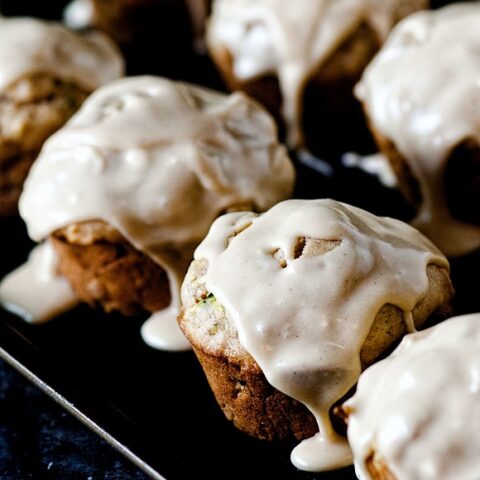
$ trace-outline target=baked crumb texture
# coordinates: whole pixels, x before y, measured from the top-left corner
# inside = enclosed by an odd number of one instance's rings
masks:
[[[118,311],[127,316],[141,313],[145,311],[153,313],[169,305],[171,298],[169,283],[166,271],[146,255],[133,247],[113,228],[103,222],[96,221],[73,225],[57,231],[50,237],[58,255],[60,271],[68,280],[79,299],[92,305],[100,305],[107,312]]]
[[[317,424],[312,414],[300,403],[278,391],[269,384],[257,363],[241,346],[232,320],[228,312],[205,286],[205,276],[209,263],[201,258],[191,264],[182,288],[183,307],[179,319],[180,327],[192,345],[203,368],[216,399],[226,417],[234,423],[236,427],[254,437],[267,440],[279,440],[293,437],[303,439],[312,436],[317,430]],[[361,351],[361,362],[364,369],[393,348],[407,332],[402,312],[399,308],[387,304],[380,309]],[[429,282],[428,294],[413,310],[414,325],[421,327],[447,317],[450,312],[450,301],[453,295],[448,269],[429,264],[427,271]],[[339,242],[300,237],[298,241],[297,256],[321,255],[336,247]],[[282,266],[282,252],[276,251],[274,257]]]
[[[307,146],[315,152],[324,151],[326,144],[325,139],[342,140],[342,150],[349,150],[345,142],[359,141],[362,137],[368,135],[362,110],[353,93],[354,86],[359,80],[365,68],[379,49],[381,45],[374,31],[367,25],[363,24],[312,74],[304,89],[302,124]],[[285,123],[282,116],[282,95],[277,75],[266,75],[244,81],[237,79],[234,73],[232,56],[227,48],[211,48],[210,53],[228,88],[233,91],[239,90],[243,91],[263,104],[277,121],[281,138],[285,138]]]
[[[62,126],[80,106],[87,95],[86,91],[74,84],[59,79],[54,76],[46,74],[37,74],[19,80],[0,93],[0,215],[14,215],[17,211],[17,205],[24,181],[32,164],[46,139]]]
[[[93,306],[100,306],[107,312],[118,311],[127,316],[131,316],[144,312],[154,313],[167,307],[171,301],[170,283],[167,272],[147,255],[136,249],[113,227],[102,221],[90,221],[70,225],[53,233],[50,237],[59,259],[59,267],[62,274],[68,280],[79,299]],[[223,213],[256,209],[250,201],[228,207]]]
[[[314,153],[335,156],[350,150],[357,150],[371,143],[371,138],[360,103],[355,97],[353,91],[363,72],[383,44],[385,32],[376,31],[373,23],[366,20],[357,26],[309,73],[302,88],[301,126],[303,133],[303,144]],[[277,73],[265,73],[245,80],[235,76],[233,53],[223,44],[213,38],[208,44],[209,52],[227,87],[231,90],[242,90],[263,104],[277,121],[282,139],[287,136],[285,121],[282,114],[283,104],[282,91]],[[395,7],[389,7],[392,11],[392,16],[389,20],[394,24],[411,13],[428,7],[426,0],[400,0]],[[215,17],[215,1],[213,7],[213,17]]]

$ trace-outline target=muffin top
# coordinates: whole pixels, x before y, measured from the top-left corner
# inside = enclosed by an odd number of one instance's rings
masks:
[[[395,22],[408,13],[428,6],[428,0],[298,0],[294,2],[290,0],[216,0],[213,5],[213,12],[208,26],[207,41],[210,49],[227,48],[232,57],[234,75],[241,80],[247,80],[267,74],[277,74],[283,98],[283,112],[287,126],[290,145],[295,146],[302,143],[301,120],[301,107],[304,87],[310,77],[360,25],[366,24],[376,32],[381,43]]]
[[[363,101],[374,129],[391,141],[404,157],[420,185],[423,201],[414,225],[428,235],[448,256],[470,252],[480,246],[480,228],[460,222],[454,219],[449,211],[443,188],[446,163],[453,149],[465,140],[472,140],[480,146],[480,35],[480,2],[453,5],[436,11],[420,12],[401,22],[394,30],[384,46],[365,72],[361,82],[357,87],[357,95]]]
[[[123,60],[119,51],[111,40],[105,35],[98,33],[92,33],[81,35],[70,31],[57,23],[30,18],[6,18],[0,16],[0,90],[7,88],[21,78],[38,74],[49,74],[66,82],[71,82],[76,84],[87,91],[92,91],[105,83],[122,76],[124,72]]]
[[[480,359],[480,313],[453,318],[425,331],[406,336],[399,347],[386,359],[369,368],[361,375],[355,396],[344,405],[348,415],[348,437],[354,454],[356,471],[361,474],[361,478],[371,478],[366,467],[366,460],[373,454],[384,463],[396,479],[451,479],[476,480],[480,469]]]
[[[201,241],[216,217],[222,212],[246,204],[259,212],[290,196],[294,181],[294,170],[285,148],[278,143],[276,127],[270,115],[259,105],[240,92],[229,96],[201,88],[156,77],[145,76],[122,79],[104,86],[92,94],[72,120],[46,142],[27,179],[20,201],[20,211],[34,240],[42,240],[58,229],[81,221],[101,220],[116,228],[134,247],[146,254],[166,270],[169,276],[172,298],[172,319],[176,317],[180,284],[196,245]]]
[[[278,143],[276,128],[269,114],[260,106],[241,93],[228,96],[201,88],[156,77],[145,76],[122,79],[104,86],[91,95],[70,122],[47,141],[27,180],[19,208],[33,239],[40,240],[56,229],[81,221],[99,219],[111,224],[136,246],[154,256],[159,244],[188,244],[201,241],[216,215],[233,205],[251,203],[260,211],[291,195],[294,178],[293,167],[284,147]]]
[[[230,314],[242,345],[260,366],[270,384],[282,392],[302,402],[314,413],[319,424],[320,436],[303,442],[293,453],[293,461],[300,468],[311,470],[331,469],[350,463],[349,449],[334,432],[329,421],[329,408],[354,385],[360,373],[360,350],[381,307],[387,304],[397,305],[404,312],[405,320],[410,330],[414,329],[411,312],[428,291],[427,264],[449,267],[445,257],[419,232],[398,220],[377,217],[360,209],[331,200],[292,200],[278,204],[262,215],[250,213],[232,213],[219,218],[195,253],[195,260],[207,259],[208,265],[205,282],[207,289]]]

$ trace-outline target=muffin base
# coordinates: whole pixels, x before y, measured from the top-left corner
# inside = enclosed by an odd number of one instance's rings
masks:
[[[317,431],[317,425],[313,416],[304,405],[280,392],[269,384],[257,363],[241,346],[231,320],[221,305],[197,307],[203,302],[208,304],[210,298],[203,282],[196,280],[204,278],[207,268],[206,261],[195,261],[190,268],[183,287],[184,306],[178,320],[182,330],[192,345],[205,373],[217,401],[227,418],[233,422],[237,428],[258,439],[281,440],[293,437],[299,439],[308,438]],[[407,332],[402,311],[393,305],[385,305],[378,313],[360,353],[361,365],[365,368],[393,349]],[[427,269],[429,288],[427,296],[414,308],[413,315],[415,326],[422,327],[448,317],[451,312],[450,306],[453,290],[447,270],[430,264]],[[302,252],[313,255],[330,250],[332,245],[310,248],[307,240]],[[196,309],[189,313],[191,308],[205,308],[200,315]],[[190,297],[188,305],[185,301],[185,294]]]
[[[71,228],[57,231],[50,237],[59,258],[59,270],[69,281],[75,293],[80,300],[94,306],[99,305],[107,312],[118,311],[127,316],[135,315],[145,311],[153,313],[170,305],[171,297],[168,276],[164,269],[147,256],[133,247],[115,231],[102,222],[78,224],[74,235]],[[92,229],[92,225],[98,226]]]

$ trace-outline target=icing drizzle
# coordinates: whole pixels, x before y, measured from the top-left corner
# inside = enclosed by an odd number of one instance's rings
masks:
[[[170,341],[159,338],[156,332],[166,332],[157,322],[163,322],[167,313],[157,314],[143,329],[145,340],[153,346],[176,349],[187,348],[187,342],[176,325],[180,285],[196,245],[201,241],[214,219],[229,207],[246,203],[262,210],[289,196],[293,188],[294,170],[285,148],[278,143],[276,128],[271,118],[265,110],[242,94],[224,95],[201,88],[156,77],[133,77],[113,82],[96,91],[66,126],[47,141],[28,178],[20,202],[20,210],[32,238],[40,241],[56,230],[72,224],[90,220],[102,220],[114,227],[136,248],[145,253],[165,269],[169,277],[172,300],[168,322]]]
[[[399,10],[403,7],[404,13],[428,6],[428,1],[380,0],[288,0],[215,0],[207,34],[207,42],[211,50],[226,47],[233,58],[233,71],[238,80],[247,80],[267,74],[277,74],[283,99],[283,114],[287,125],[288,141],[291,147],[300,146],[303,142],[301,124],[303,90],[310,77],[362,23],[366,23],[377,33],[379,40],[383,42],[398,17]]]
[[[366,461],[372,453],[383,462],[395,478],[434,480],[477,479],[480,471],[480,424],[480,314],[472,314],[453,318],[425,331],[406,336],[391,356],[366,370],[360,377],[356,394],[344,406],[349,414],[348,429],[348,438],[354,454],[356,471],[360,478],[372,478],[366,466]]]
[[[124,72],[124,66],[122,57],[115,45],[108,37],[100,33],[92,33],[81,35],[70,31],[57,23],[44,21],[32,18],[10,18],[0,17],[0,90],[9,86],[19,79],[28,75],[43,73],[49,73],[65,81],[73,82],[88,91],[92,91],[107,82],[122,76]]]
[[[411,331],[414,327],[410,313],[428,291],[427,264],[449,266],[445,258],[420,232],[397,220],[377,217],[360,209],[330,200],[303,201],[293,200],[278,204],[262,215],[243,213],[225,215],[216,221],[205,239],[195,252],[195,259],[207,259],[209,267],[205,278],[207,287],[231,316],[243,346],[258,363],[270,384],[284,393],[304,403],[316,417],[320,431],[316,436],[301,443],[292,453],[292,460],[298,468],[315,471],[335,469],[351,463],[350,451],[345,441],[334,432],[329,419],[329,410],[356,382],[361,371],[360,351],[381,306],[392,303],[404,311],[407,325]],[[325,253],[311,256],[296,254],[298,242],[301,238],[334,241],[340,244]],[[282,251],[283,262],[276,261],[276,254]]]
[[[480,9],[480,2],[453,5],[433,12],[420,12],[403,21],[394,30],[381,51],[366,70],[361,82],[357,87],[357,96],[364,102],[374,128],[391,141],[402,154],[419,182],[423,200],[413,225],[425,233],[448,255],[462,255],[480,247],[480,227],[458,221],[450,213],[444,192],[444,174],[447,161],[452,149],[467,139],[474,139],[480,146],[480,109],[477,102],[480,97]]]

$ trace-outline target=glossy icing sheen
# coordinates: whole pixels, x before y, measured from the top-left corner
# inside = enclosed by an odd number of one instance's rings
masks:
[[[0,303],[8,310],[21,316],[27,321],[33,323],[43,323],[62,313],[71,309],[79,303],[70,286],[69,282],[59,274],[57,267],[58,263],[56,253],[51,243],[47,241],[32,250],[28,261],[22,266],[5,277],[0,286]],[[28,292],[24,289],[28,285]]]
[[[293,167],[284,147],[278,143],[275,124],[265,110],[242,94],[224,95],[204,89],[155,77],[133,77],[114,82],[97,90],[65,127],[47,141],[28,178],[20,202],[20,210],[32,238],[40,241],[59,228],[78,222],[99,219],[111,224],[137,249],[147,254],[168,272],[173,300],[170,309],[158,314],[144,326],[145,339],[154,346],[176,349],[188,347],[186,341],[180,334],[175,320],[178,308],[179,286],[196,245],[201,241],[215,218],[228,207],[247,202],[262,211],[291,194],[294,178]]]
[[[466,139],[474,139],[480,146],[480,35],[480,1],[450,6],[434,12],[420,12],[403,21],[392,33],[382,50],[367,69],[357,89],[357,95],[364,102],[373,126],[379,132],[394,143],[404,157],[420,184],[423,201],[413,225],[427,234],[447,255],[461,255],[480,247],[480,227],[459,222],[452,217],[448,208],[443,188],[444,173],[448,157],[453,148]]]
[[[381,183],[386,187],[393,188],[397,186],[397,180],[394,172],[385,156],[380,153],[373,154],[365,156],[352,152],[348,152],[342,156],[341,161],[344,166],[350,168],[357,168],[370,175],[376,176]]]
[[[377,34],[380,41],[384,40],[398,16],[401,8],[406,12],[429,6],[427,0],[405,1],[401,0],[216,0],[213,5],[213,13],[210,19],[207,38],[210,49],[226,48],[232,54],[234,75],[240,80],[247,80],[267,74],[277,74],[283,98],[283,113],[286,121],[290,145],[295,146],[302,144],[301,117],[303,89],[309,78],[362,23],[368,24]]]
[[[64,81],[74,83],[87,91],[92,91],[107,82],[123,76],[124,71],[123,61],[119,52],[111,40],[103,34],[97,33],[92,33],[81,35],[70,31],[59,24],[31,18],[10,18],[0,17],[0,90],[7,88],[16,81],[26,76],[43,73],[50,74]]]
[[[381,458],[395,478],[415,480],[476,480],[480,476],[480,313],[453,318],[428,330],[406,336],[400,345],[390,357],[366,370],[361,376],[355,396],[345,404],[349,413],[348,436],[354,455],[357,474],[363,479],[372,478],[365,466],[365,461],[373,451]]]
[[[330,200],[293,200],[280,203],[264,214],[238,213],[223,216],[214,223],[208,235],[195,252],[195,259],[208,259],[206,285],[230,314],[239,333],[240,342],[259,364],[267,379],[275,388],[302,402],[314,413],[319,425],[320,433],[300,444],[292,453],[292,460],[298,468],[315,471],[335,469],[351,463],[351,455],[347,443],[333,431],[329,418],[329,410],[356,382],[361,370],[359,354],[377,313],[384,304],[396,305],[404,311],[408,328],[413,329],[410,312],[428,291],[427,263],[449,266],[444,256],[419,232],[397,220],[377,217],[360,209]],[[294,252],[298,239],[302,237],[325,240],[339,240],[341,244],[323,255],[295,258]],[[282,249],[287,265],[283,269],[272,255]]]

